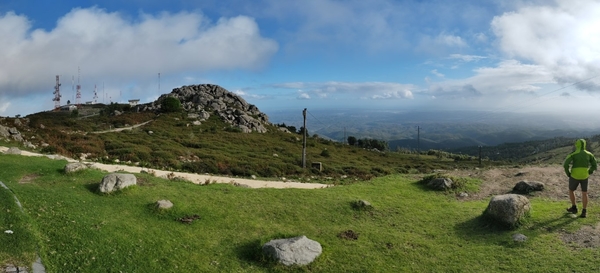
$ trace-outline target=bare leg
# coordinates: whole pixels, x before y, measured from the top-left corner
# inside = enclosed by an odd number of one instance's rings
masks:
[[[583,209],[586,209],[587,208],[588,200],[588,193],[582,191],[582,197]]]
[[[574,191],[569,190],[569,197],[572,205],[575,206],[576,206],[576,203]],[[586,193],[586,197],[585,201],[586,199],[586,205],[587,203],[587,191]]]

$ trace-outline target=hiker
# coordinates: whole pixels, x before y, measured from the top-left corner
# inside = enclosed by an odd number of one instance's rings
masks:
[[[572,206],[566,210],[576,215],[578,211],[574,192],[581,184],[582,208],[582,212],[580,217],[584,219],[587,215],[588,193],[588,178],[597,168],[597,163],[593,154],[586,150],[586,141],[583,139],[578,139],[575,143],[576,150],[567,156],[564,162],[564,169],[566,174],[569,178],[569,196]]]

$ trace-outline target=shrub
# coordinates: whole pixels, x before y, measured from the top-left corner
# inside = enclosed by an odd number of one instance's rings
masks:
[[[330,157],[330,152],[326,149],[324,149],[320,154],[321,156],[326,157]]]
[[[171,96],[167,96],[161,103],[161,108],[163,112],[168,112],[166,113],[182,111],[180,110],[182,109],[181,102],[176,98]]]

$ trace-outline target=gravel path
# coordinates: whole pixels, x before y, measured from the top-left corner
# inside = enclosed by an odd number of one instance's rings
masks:
[[[317,183],[309,183],[278,181],[270,181],[216,176],[205,174],[199,174],[180,172],[175,172],[153,169],[124,165],[117,165],[97,163],[95,162],[81,161],[90,167],[109,172],[115,172],[120,171],[132,173],[140,173],[143,171],[165,179],[174,178],[181,178],[196,184],[215,183],[227,183],[250,188],[276,188],[281,189],[288,188],[311,189],[327,188],[332,185]],[[57,155],[46,155],[25,151],[21,151],[21,155],[26,156],[45,156],[52,159],[63,159],[69,162],[78,162],[80,161]],[[0,146],[0,152],[5,152],[9,148]]]

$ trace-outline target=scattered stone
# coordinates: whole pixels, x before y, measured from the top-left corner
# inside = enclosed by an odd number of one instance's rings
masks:
[[[10,147],[6,152],[5,150],[5,154],[21,155],[19,154],[21,154],[21,150],[16,147]]]
[[[264,254],[287,266],[296,265],[307,265],[314,261],[322,252],[321,244],[302,235],[298,237],[272,240],[265,244],[262,248]]]
[[[522,234],[513,234],[512,237],[513,241],[518,242],[525,242],[528,238],[528,237]]]
[[[453,184],[453,182],[451,179],[447,178],[435,178],[437,179],[433,179],[427,183],[427,186],[432,189],[437,190],[443,191],[451,188]]]
[[[192,215],[179,218],[176,220],[182,223],[189,224],[190,224],[195,220],[200,219],[200,216],[196,214]]]
[[[74,163],[69,163],[65,166],[64,171],[66,173],[71,173],[86,169],[88,168],[87,165],[84,164],[79,162],[72,162]]]
[[[151,135],[153,134],[153,131],[148,131],[148,134]]]
[[[241,184],[241,183],[236,182],[232,184],[237,187],[247,188],[250,188],[250,186],[245,184]]]
[[[156,207],[159,209],[169,209],[173,207],[173,203],[169,200],[160,200],[156,202]]]
[[[514,186],[513,191],[515,193],[524,194],[528,194],[534,191],[540,191],[544,190],[544,184],[540,182],[534,181],[528,181],[524,180],[519,182]]]
[[[104,193],[108,193],[119,190],[123,189],[130,186],[136,185],[137,183],[136,177],[132,174],[112,173],[105,176],[102,180],[99,187],[100,192]]]
[[[350,240],[357,240],[359,236],[359,233],[357,233],[352,230],[347,230],[342,232],[337,236],[343,239]]]
[[[251,175],[251,179],[255,179],[253,180],[257,179],[256,175]]]
[[[469,194],[465,192],[461,192],[459,195],[460,198],[465,198],[469,197]]]
[[[484,215],[489,217],[509,227],[516,227],[523,218],[527,215],[531,208],[530,203],[528,198],[522,195],[514,194],[506,194],[492,197],[492,198],[488,206],[484,212]]]
[[[368,201],[364,200],[358,200],[354,202],[353,202],[352,206],[356,209],[362,210],[366,210],[371,209],[373,208],[372,204]]]

